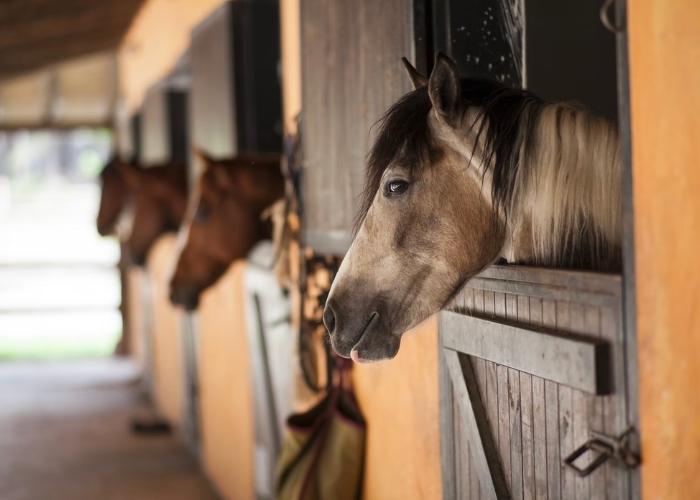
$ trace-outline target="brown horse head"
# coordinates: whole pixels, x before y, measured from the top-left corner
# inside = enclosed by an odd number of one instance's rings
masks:
[[[101,236],[105,236],[114,234],[118,220],[129,199],[129,191],[127,185],[122,176],[119,166],[119,160],[114,155],[107,163],[100,174],[101,191],[101,195],[97,219],[97,228],[98,232]]]
[[[411,67],[409,73],[416,87],[387,111],[368,160],[365,196],[356,236],[334,280],[324,312],[324,321],[330,333],[333,347],[338,354],[361,362],[391,358],[398,352],[402,334],[444,307],[465,282],[499,258],[550,264],[565,253],[557,250],[578,246],[573,242],[608,241],[614,247],[616,203],[615,133],[601,123],[569,107],[545,104],[527,92],[484,81],[460,80],[453,62],[440,54],[428,81]]]
[[[171,301],[190,310],[196,308],[202,291],[213,284],[226,270],[233,261],[244,258],[256,243],[269,235],[268,225],[261,220],[262,211],[283,195],[283,180],[280,170],[280,156],[240,156],[232,160],[216,161],[201,154],[205,167],[197,186],[192,195],[187,217],[180,236],[181,247],[175,270],[170,283]]]
[[[184,217],[187,201],[187,186],[186,171],[184,166],[171,164],[146,168],[142,168],[131,163],[121,163],[120,171],[129,189],[131,197],[132,220],[130,233],[125,242],[131,261],[137,265],[144,265],[150,249],[159,236],[167,232],[177,231]]]

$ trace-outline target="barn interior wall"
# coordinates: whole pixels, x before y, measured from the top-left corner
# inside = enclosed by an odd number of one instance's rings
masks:
[[[118,52],[119,75],[121,95],[129,112],[133,111],[140,105],[147,90],[150,86],[163,77],[174,67],[175,63],[189,45],[191,29],[225,0],[147,0],[135,18],[123,40]]]
[[[182,312],[170,303],[168,283],[172,257],[175,250],[175,237],[171,234],[160,238],[155,244],[149,255],[148,262],[148,272],[150,276],[152,307],[151,334],[153,350],[153,386],[154,398],[158,408],[162,414],[177,431],[182,431],[184,420],[184,368],[181,336]]]
[[[254,427],[251,370],[247,337],[243,285],[245,265],[242,261],[233,265],[223,277],[204,294],[198,313],[198,324],[199,360],[198,364],[202,443],[202,460],[206,473],[222,496],[227,499],[254,498],[253,485],[254,474],[253,465],[255,431]]]
[[[628,29],[630,53],[631,114],[637,296],[637,323],[643,465],[642,472],[643,497],[673,499],[700,498],[700,427],[696,421],[700,410],[700,392],[697,388],[700,371],[697,354],[700,350],[700,292],[700,268],[697,264],[697,249],[700,244],[700,169],[700,143],[696,134],[700,127],[700,33],[697,23],[700,18],[700,4],[695,0],[660,2],[652,0],[628,0]]]

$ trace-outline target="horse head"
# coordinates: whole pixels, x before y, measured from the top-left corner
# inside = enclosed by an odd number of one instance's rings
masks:
[[[283,195],[283,181],[281,173],[279,156],[257,156],[243,155],[231,160],[217,161],[199,152],[205,168],[190,199],[187,216],[179,237],[179,250],[176,266],[170,282],[170,297],[172,302],[190,310],[197,307],[202,292],[217,281],[234,261],[245,257],[255,244],[269,234],[261,218],[262,211]]]
[[[444,307],[468,280],[498,259],[549,265],[577,265],[579,256],[600,263],[619,254],[620,227],[618,138],[613,125],[573,105],[545,103],[525,90],[507,88],[495,82],[459,78],[454,62],[440,53],[428,80],[404,60],[415,88],[387,111],[369,156],[363,202],[354,239],[332,284],[323,317],[336,353],[360,362],[391,358],[398,352],[402,334]]]
[[[441,56],[427,82],[411,66],[409,74],[416,88],[391,107],[385,116],[369,157],[364,201],[357,232],[332,285],[324,313],[324,321],[330,333],[333,347],[338,354],[361,362],[394,357],[399,349],[402,334],[440,309],[464,282],[496,259],[503,244],[503,225],[488,198],[483,193],[480,178],[465,168],[463,145],[468,140],[462,126],[468,107],[462,100],[460,82],[452,62]]]
[[[172,164],[143,168],[131,163],[121,163],[120,170],[131,194],[132,219],[130,232],[126,239],[125,244],[132,262],[137,265],[144,265],[149,251],[158,237],[170,231],[177,231],[184,217],[187,200],[187,186],[186,171],[184,166]]]
[[[117,223],[129,199],[129,191],[127,186],[120,171],[119,161],[116,157],[112,157],[107,163],[100,174],[101,194],[99,208],[96,222],[98,233],[102,236],[107,236],[115,233]]]

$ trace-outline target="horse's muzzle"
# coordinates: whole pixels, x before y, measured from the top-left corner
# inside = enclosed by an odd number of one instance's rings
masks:
[[[377,311],[373,311],[369,316],[343,312],[339,306],[333,299],[329,299],[324,310],[323,321],[330,335],[332,347],[337,354],[345,358],[350,358],[357,362],[375,361],[392,358],[397,354],[400,343],[400,336],[392,334],[386,327]]]

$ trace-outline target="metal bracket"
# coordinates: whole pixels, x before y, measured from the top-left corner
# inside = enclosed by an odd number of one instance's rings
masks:
[[[632,437],[636,435],[636,429],[630,428],[615,438],[596,431],[590,431],[590,437],[588,441],[579,447],[564,459],[564,464],[571,469],[580,477],[585,477],[589,475],[610,459],[626,468],[631,469],[638,467],[641,462],[639,455],[631,449],[630,442]],[[578,459],[589,451],[597,454],[593,460],[584,467],[579,467],[575,463]]]

